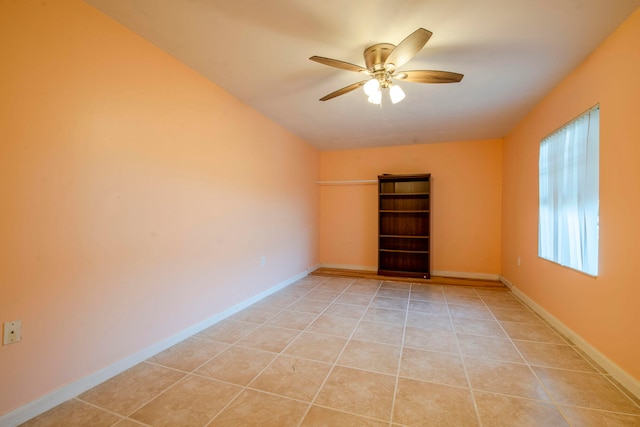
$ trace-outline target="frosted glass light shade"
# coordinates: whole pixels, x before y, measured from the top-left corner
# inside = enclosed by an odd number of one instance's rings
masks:
[[[389,95],[393,104],[397,103],[403,100],[406,96],[404,92],[401,88],[400,86],[394,85],[392,86],[391,86]]]
[[[378,80],[374,78],[373,78],[368,81],[368,82],[364,84],[363,89],[366,95],[370,97],[380,90],[380,84]]]
[[[373,104],[377,104],[377,105],[381,104],[382,94],[383,93],[379,90],[377,90],[377,91],[370,95],[368,99],[369,102]]]

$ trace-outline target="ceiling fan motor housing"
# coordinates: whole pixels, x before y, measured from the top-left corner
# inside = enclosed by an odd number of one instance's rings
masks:
[[[370,72],[375,73],[373,72],[384,70],[384,64],[390,53],[394,50],[396,46],[392,44],[384,43],[379,43],[366,48],[364,52],[364,56],[366,67]]]

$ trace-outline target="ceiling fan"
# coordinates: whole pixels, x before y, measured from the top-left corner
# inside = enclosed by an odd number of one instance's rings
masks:
[[[463,74],[451,72],[428,70],[401,71],[397,70],[414,57],[424,46],[432,35],[427,29],[419,28],[403,40],[396,46],[388,43],[380,43],[367,47],[363,54],[366,68],[346,62],[334,59],[317,56],[313,56],[308,59],[322,64],[349,71],[359,72],[368,76],[368,78],[335,91],[321,98],[320,101],[326,101],[354,90],[362,85],[370,103],[381,105],[382,95],[382,89],[389,89],[392,102],[396,103],[404,99],[405,95],[400,86],[394,83],[392,79],[421,83],[456,83],[462,80]]]

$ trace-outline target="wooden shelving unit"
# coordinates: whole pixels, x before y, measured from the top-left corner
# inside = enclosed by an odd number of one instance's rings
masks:
[[[430,278],[430,195],[431,191],[430,174],[399,175],[386,174],[378,176],[379,194],[379,227],[378,250],[378,275],[413,277],[426,279]]]

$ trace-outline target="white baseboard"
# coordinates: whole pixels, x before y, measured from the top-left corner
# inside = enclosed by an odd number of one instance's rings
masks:
[[[348,270],[364,271],[373,272],[377,272],[377,267],[373,266],[348,265],[346,264],[326,264],[322,263],[324,264],[320,264],[320,267],[325,268],[337,269]]]
[[[574,343],[579,348],[632,394],[640,399],[640,381],[632,376],[604,355],[579,335],[565,325],[558,319],[537,303],[520,290],[511,282],[502,276],[500,276],[500,281],[507,287],[530,308],[538,314],[550,324]]]
[[[68,400],[73,398],[128,369],[207,328],[274,293],[286,287],[307,275],[307,270],[294,276],[256,295],[182,331],[170,337],[143,349],[138,352],[75,382],[59,389],[0,417],[0,427],[14,427],[31,419]]]
[[[454,278],[469,279],[482,280],[499,281],[501,277],[497,274],[481,273],[455,272],[449,271],[443,271],[433,270],[431,272],[431,276],[448,277]]]

